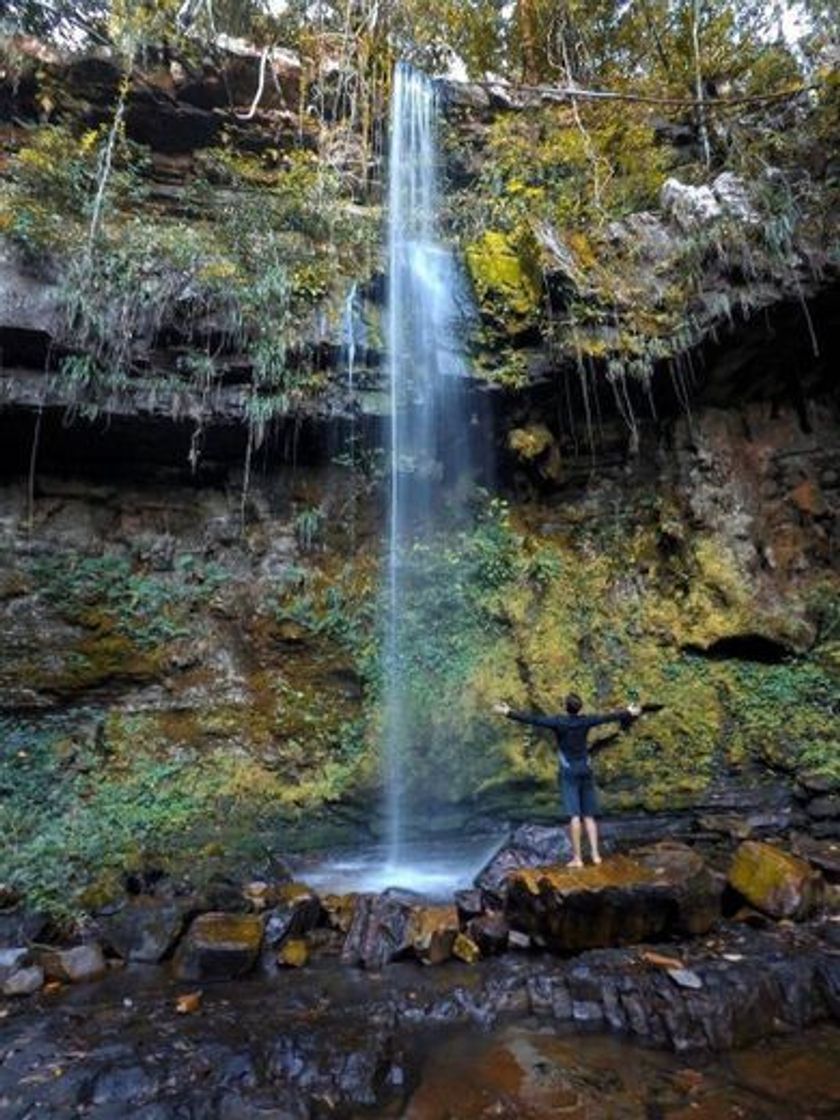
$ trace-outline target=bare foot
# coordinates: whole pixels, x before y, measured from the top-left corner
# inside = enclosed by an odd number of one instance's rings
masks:
[[[581,869],[584,865],[582,859],[574,858],[567,863],[567,867],[571,869]]]
[[[600,865],[602,862],[602,858],[598,855],[592,855],[592,861],[593,865]]]

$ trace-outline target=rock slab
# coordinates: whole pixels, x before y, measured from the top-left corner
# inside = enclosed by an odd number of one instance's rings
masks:
[[[232,979],[242,976],[253,969],[258,959],[263,938],[263,920],[259,915],[222,912],[208,912],[196,918],[177,949],[174,961],[174,973],[179,979],[192,981],[216,979]]]
[[[737,849],[728,873],[728,883],[755,908],[777,919],[803,919],[813,912],[821,903],[823,895],[823,879],[819,872],[803,859],[769,844],[755,841],[745,841]]]
[[[102,935],[110,946],[125,960],[147,963],[157,963],[164,959],[177,942],[185,923],[189,906],[187,902],[171,901],[162,902],[154,899],[141,898],[128,904],[115,914],[99,919]]]
[[[632,944],[687,931],[697,934],[706,933],[720,914],[721,886],[696,853],[679,845],[667,846],[667,851],[645,850],[635,858],[616,856],[599,865],[576,870],[559,864],[515,871],[508,878],[506,916],[512,929],[529,935],[536,944],[561,953]]]

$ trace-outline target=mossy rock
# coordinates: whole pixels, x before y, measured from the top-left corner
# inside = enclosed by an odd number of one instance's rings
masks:
[[[537,248],[529,234],[516,240],[508,234],[489,229],[466,249],[466,260],[480,300],[500,304],[504,310],[522,318],[533,316],[539,308],[542,296],[542,278],[537,259]]]
[[[822,876],[808,863],[800,858],[766,843],[755,841],[745,841],[738,847],[728,874],[728,883],[753,906],[775,918],[804,918],[814,911],[822,899],[823,887]]]
[[[175,959],[175,973],[180,980],[233,979],[250,972],[257,961],[262,942],[264,926],[262,918],[256,915],[221,912],[207,912],[197,917],[178,948]]]

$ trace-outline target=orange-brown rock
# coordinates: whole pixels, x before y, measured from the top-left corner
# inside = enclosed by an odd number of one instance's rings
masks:
[[[326,895],[322,900],[322,906],[328,923],[330,927],[343,933],[347,933],[351,925],[357,896],[355,892],[346,894],[334,894]]]
[[[755,908],[777,919],[788,918],[800,919],[808,916],[821,902],[823,895],[823,882],[821,874],[803,859],[764,842],[746,841],[737,849],[728,873],[728,883]]]
[[[818,485],[812,479],[805,479],[790,494],[791,501],[801,512],[813,517],[823,516],[827,510],[827,505]]]
[[[453,904],[439,906],[420,906],[412,908],[406,932],[406,940],[416,956],[425,964],[438,964],[450,958],[455,940],[459,933],[459,923],[457,909]]]
[[[86,944],[67,949],[42,950],[37,953],[37,962],[43,968],[46,978],[60,981],[64,983],[81,983],[99,979],[107,973],[107,965],[101,947],[97,944]]]
[[[529,934],[534,942],[558,952],[636,943],[684,931],[702,933],[709,929],[719,914],[721,887],[696,853],[676,844],[663,851],[655,848],[642,851],[637,859],[618,855],[599,865],[577,870],[560,865],[517,870],[509,876],[506,915],[513,929]]]

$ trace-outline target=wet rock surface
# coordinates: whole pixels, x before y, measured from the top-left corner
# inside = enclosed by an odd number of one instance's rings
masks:
[[[85,944],[65,949],[36,950],[37,959],[47,978],[67,983],[84,983],[100,979],[107,973],[107,964],[101,946],[97,944]]]
[[[277,980],[257,979],[203,985],[203,997],[190,1015],[178,1014],[175,1001],[184,988],[163,970],[134,965],[97,985],[72,987],[12,1005],[0,1027],[0,1099],[9,1117],[89,1115],[103,1117],[137,1113],[143,1117],[322,1116],[352,1116],[364,1109],[396,1108],[412,1096],[421,1076],[429,1032],[468,1027],[475,1038],[515,1021],[554,1035],[594,1030],[680,1052],[723,1051],[840,1015],[840,960],[834,947],[836,922],[759,931],[728,924],[703,941],[585,952],[570,961],[525,953],[470,965],[452,961],[437,970],[396,963],[382,981],[366,972],[323,964],[285,973]],[[662,963],[676,960],[697,979],[696,985],[683,986]]]
[[[562,865],[528,868],[513,872],[509,875],[505,910],[510,926],[528,934],[535,942],[557,952],[574,952],[582,949],[632,943],[683,932],[700,934],[708,931],[720,913],[721,883],[709,872],[701,858],[689,849],[675,845],[645,851],[638,856],[614,856],[598,866],[575,870]]]
[[[195,919],[177,950],[174,962],[175,973],[182,980],[232,979],[248,973],[255,966],[263,940],[264,927],[262,918],[254,915],[210,912],[201,915]]]
[[[129,902],[115,913],[99,918],[99,924],[104,940],[118,955],[127,960],[148,963],[158,963],[171,951],[180,936],[187,918],[190,903],[178,901],[159,901],[154,899],[142,898]]]
[[[823,882],[821,873],[804,860],[770,844],[746,841],[736,851],[728,875],[729,884],[752,905],[775,918],[802,918],[812,914],[822,900]]]

